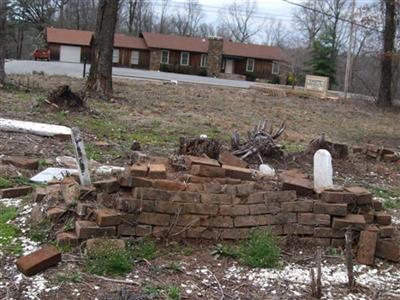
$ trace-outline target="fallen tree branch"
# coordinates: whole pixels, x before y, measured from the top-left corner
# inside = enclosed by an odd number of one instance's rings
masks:
[[[132,281],[124,280],[120,280],[106,277],[98,275],[93,275],[94,277],[102,280],[111,282],[115,283],[131,285],[136,285],[140,286],[140,284],[136,282]]]

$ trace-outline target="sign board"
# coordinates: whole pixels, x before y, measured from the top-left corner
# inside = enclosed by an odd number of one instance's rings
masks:
[[[319,92],[323,93],[324,96],[326,96],[329,84],[329,78],[327,77],[318,76],[310,75],[306,75],[305,84],[305,91],[312,91]]]

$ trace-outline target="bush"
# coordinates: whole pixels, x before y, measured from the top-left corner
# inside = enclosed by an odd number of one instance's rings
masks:
[[[237,259],[242,263],[253,268],[259,267],[259,268],[263,267],[272,268],[278,266],[280,254],[281,254],[280,249],[277,244],[277,241],[275,237],[272,233],[264,231],[257,230],[252,232],[249,238],[243,241],[240,245],[235,247],[223,245],[217,245],[217,249],[212,253],[217,256],[224,256]]]
[[[269,83],[274,84],[280,84],[280,77],[277,75],[273,75],[270,81],[269,82]]]
[[[167,64],[160,64],[160,66],[159,70],[163,72],[173,72],[173,71],[171,67],[171,65]]]
[[[157,251],[156,246],[153,241],[140,240],[138,244],[131,246],[133,247],[132,251],[132,255],[134,259],[140,260],[144,259],[148,260],[152,260],[156,257],[156,253]]]
[[[254,81],[252,82],[256,81],[256,77],[257,78],[255,73],[253,72],[248,72],[244,75],[246,75],[246,80],[249,81]]]
[[[207,69],[202,67],[202,68],[199,69],[198,74],[200,76],[207,76]]]

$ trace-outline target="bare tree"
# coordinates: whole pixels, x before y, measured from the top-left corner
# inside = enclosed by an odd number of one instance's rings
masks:
[[[289,32],[285,25],[283,24],[281,20],[272,19],[268,19],[266,23],[265,28],[265,35],[264,44],[271,46],[285,47],[286,45]]]
[[[250,42],[252,37],[259,33],[262,28],[262,24],[258,24],[254,21],[254,17],[257,11],[257,4],[255,0],[243,0],[239,2],[233,2],[228,8],[224,8],[220,10],[220,26],[219,31],[229,35],[234,41],[242,43]]]
[[[63,11],[64,19],[64,25],[63,27],[81,30],[94,30],[96,24],[95,24],[97,9],[97,0],[59,0],[68,2],[64,4],[64,13]]]
[[[204,13],[201,4],[196,0],[188,0],[185,4],[183,9],[178,11],[176,15],[173,18],[172,22],[173,22],[176,33],[183,36],[192,36],[196,35],[200,23],[204,16]]]
[[[385,23],[383,37],[383,54],[381,60],[381,78],[378,97],[377,105],[383,107],[392,105],[392,90],[391,92],[392,84],[392,58],[394,54],[394,44],[396,32],[396,15],[395,0],[384,0],[385,6]]]
[[[0,47],[0,87],[4,85],[5,81],[5,44],[3,41],[5,41],[6,29],[6,20],[7,8],[7,4],[6,0],[0,0],[0,42],[1,40]]]
[[[158,31],[160,33],[165,33],[169,32],[168,27],[168,14],[169,4],[169,0],[162,0],[161,2],[160,15],[157,32]]]
[[[118,8],[119,0],[99,0],[96,24],[96,28],[93,39],[93,49],[90,70],[86,85],[86,92],[98,92],[107,99],[111,97],[113,92],[112,81],[112,65],[113,47],[115,28],[117,20]]]
[[[306,41],[307,47],[310,48],[313,44],[323,25],[324,19],[324,15],[317,11],[317,1],[311,0],[306,0],[301,3],[302,7],[298,8],[293,15],[293,20],[295,25],[299,32],[299,33],[303,35]]]
[[[133,34],[134,30],[134,22],[136,14],[136,9],[138,0],[128,0],[127,3],[127,24],[128,32],[129,34]]]
[[[54,16],[56,12],[57,0],[14,0],[12,4],[14,13],[16,15],[27,23],[31,24],[41,33],[46,27],[52,23]]]

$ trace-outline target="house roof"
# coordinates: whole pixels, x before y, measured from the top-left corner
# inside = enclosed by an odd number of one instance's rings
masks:
[[[123,34],[115,34],[114,39],[114,47],[136,49],[147,49],[152,48],[207,53],[209,43],[207,38],[198,38],[145,32],[139,37],[130,36]],[[234,56],[283,61],[287,60],[282,50],[278,47],[274,47],[262,45],[235,43],[227,40],[223,40],[223,55]],[[93,32],[87,31],[64,29],[49,27],[47,30],[47,42],[51,43],[90,46],[93,34]]]
[[[48,27],[46,31],[47,37],[47,42],[49,43],[66,44],[73,45],[90,46],[93,33],[89,31],[63,29]]]
[[[144,32],[142,34],[148,47],[150,48],[165,49],[186,51],[206,53],[208,52],[208,39],[204,38],[198,38],[182,36],[170,35],[161,34],[157,33]]]
[[[223,54],[226,55],[246,57],[262,59],[273,60],[286,60],[285,56],[281,48],[278,47],[261,45],[237,43],[225,40],[224,39],[223,48]]]
[[[148,49],[145,42],[143,38],[140,37],[128,36],[124,34],[115,34],[114,39],[114,47],[124,48],[141,49]]]

